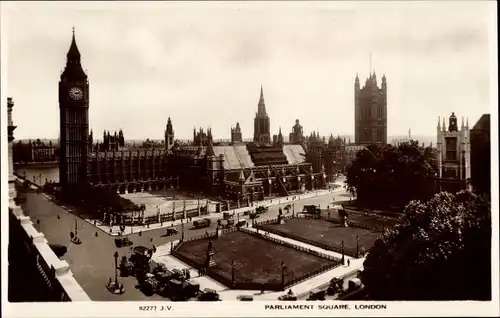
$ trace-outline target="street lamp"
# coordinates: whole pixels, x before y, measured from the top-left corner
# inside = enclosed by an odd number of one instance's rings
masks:
[[[119,255],[117,251],[114,253],[115,265],[115,285],[117,288],[118,284],[118,273],[117,260],[119,256]]]
[[[360,257],[359,256],[359,236],[356,236],[356,258]]]
[[[341,242],[341,246],[342,260],[341,260],[343,265],[345,265],[345,261],[344,250],[344,241],[342,240]]]
[[[182,230],[181,237],[181,241],[184,241],[184,223],[181,223],[181,232]]]
[[[235,261],[233,260],[231,265],[232,267],[232,285],[234,288],[235,284]]]

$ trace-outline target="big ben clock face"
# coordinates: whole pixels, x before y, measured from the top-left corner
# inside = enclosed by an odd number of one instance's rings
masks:
[[[71,99],[76,100],[81,100],[83,97],[83,92],[80,88],[76,87],[72,87],[69,91],[69,95]]]

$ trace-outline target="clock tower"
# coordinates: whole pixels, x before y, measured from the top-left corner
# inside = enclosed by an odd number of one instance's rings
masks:
[[[81,57],[75,39],[75,31],[73,27],[73,32],[72,41],[67,55],[67,59],[65,68],[61,75],[59,87],[60,129],[60,149],[59,176],[60,182],[63,192],[72,192],[81,185],[86,185],[87,181],[88,142],[89,130],[88,126],[89,92],[89,85],[87,77],[81,65]]]

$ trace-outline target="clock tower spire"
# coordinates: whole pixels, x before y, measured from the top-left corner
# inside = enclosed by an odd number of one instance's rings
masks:
[[[79,188],[87,184],[88,141],[89,129],[88,119],[89,99],[89,85],[87,76],[82,67],[80,52],[76,43],[75,30],[73,26],[72,39],[67,55],[65,68],[61,75],[59,86],[60,131],[60,147],[59,176],[61,187],[66,196],[78,192]]]

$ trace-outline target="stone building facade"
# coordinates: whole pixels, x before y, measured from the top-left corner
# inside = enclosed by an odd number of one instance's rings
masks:
[[[379,89],[375,72],[374,71],[366,81],[363,88],[360,87],[360,82],[357,74],[355,81],[355,144],[360,145],[379,144],[383,145],[387,144],[387,83],[385,75],[382,78],[382,83]]]
[[[440,119],[438,119],[437,134],[437,141],[438,163],[439,170],[438,175],[441,187],[441,190],[448,190],[454,192],[466,187],[471,177],[471,155],[470,132],[468,121],[466,123],[463,118],[459,130],[457,117],[452,113],[448,120],[448,129],[444,117],[441,125]]]

